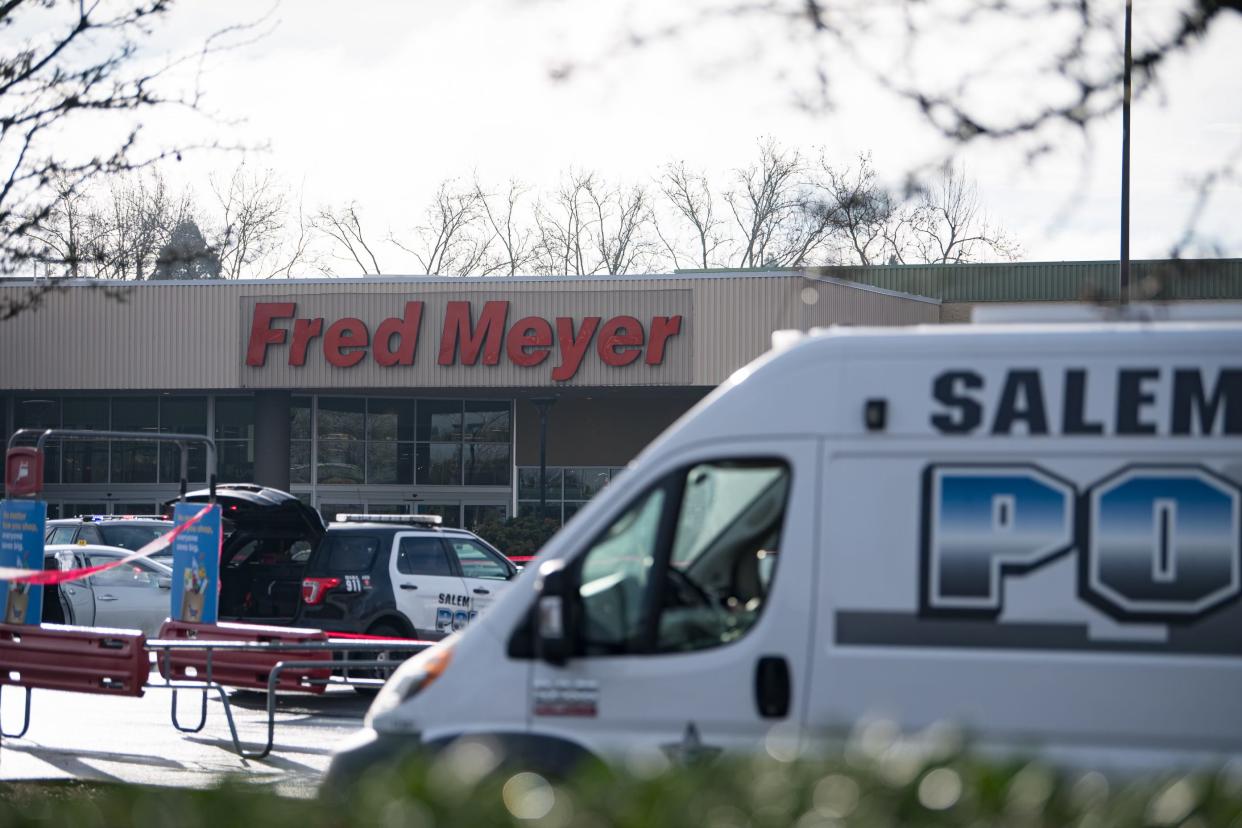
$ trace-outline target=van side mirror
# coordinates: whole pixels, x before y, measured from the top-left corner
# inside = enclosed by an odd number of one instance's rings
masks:
[[[568,661],[573,649],[572,628],[569,617],[571,584],[571,578],[562,560],[549,560],[540,565],[537,586],[537,606],[536,653],[541,659],[555,666],[562,666]]]

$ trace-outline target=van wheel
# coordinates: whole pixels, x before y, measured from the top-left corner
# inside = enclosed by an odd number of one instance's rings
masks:
[[[406,633],[388,624],[381,624],[369,630],[367,634],[380,637],[404,638]],[[387,679],[395,669],[395,663],[393,668],[382,667],[376,668],[360,669],[355,672],[358,677]],[[381,651],[379,652],[359,653],[355,655],[360,658],[398,662],[404,657],[402,653]],[[375,696],[379,689],[371,687],[360,687],[354,686],[355,693],[365,696]]]

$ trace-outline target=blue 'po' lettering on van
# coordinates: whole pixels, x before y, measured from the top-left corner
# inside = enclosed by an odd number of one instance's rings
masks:
[[[1029,572],[1076,548],[1079,555],[1079,593],[1083,599],[1120,621],[1194,621],[1242,594],[1242,491],[1237,484],[1199,466],[1130,466],[1093,485],[1078,499],[1073,485],[1034,465],[988,465],[935,464],[924,470],[921,611],[928,614],[998,615],[1004,606],[1004,578]]]
[[[1081,584],[1085,598],[1116,617],[1126,620],[1196,618],[1242,593],[1242,497],[1236,484],[1198,467],[1134,466],[1121,471],[1091,487],[1086,494]]]
[[[963,466],[941,465],[928,467],[924,480],[924,608],[935,611],[961,611],[991,614],[999,613],[1003,603],[1003,577],[1033,569],[1070,550],[1074,542],[1073,517],[1074,486],[1032,465]]]

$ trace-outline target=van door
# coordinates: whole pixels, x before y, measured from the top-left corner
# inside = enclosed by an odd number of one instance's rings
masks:
[[[437,639],[465,626],[469,619],[470,599],[466,584],[451,562],[448,548],[438,535],[411,533],[396,533],[394,540],[397,549],[390,559],[390,574],[396,605],[414,626],[419,637]]]
[[[574,622],[575,655],[562,668],[536,660],[530,690],[532,731],[565,738],[603,756],[662,754],[674,762],[728,750],[752,750],[766,743],[774,751],[796,751],[805,703],[808,646],[815,615],[813,592],[816,463],[814,440],[767,441],[738,452],[702,454],[684,459],[616,512],[589,544],[568,563],[576,588]]]

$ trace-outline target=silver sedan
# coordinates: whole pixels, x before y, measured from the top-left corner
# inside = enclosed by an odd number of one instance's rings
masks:
[[[59,601],[53,588],[45,588],[43,620],[82,626],[139,629],[149,637],[156,636],[164,620],[170,615],[172,570],[167,564],[149,559],[141,559],[59,586]],[[131,550],[114,547],[86,545],[50,545],[45,548],[45,568],[66,570],[108,563],[132,554]]]

